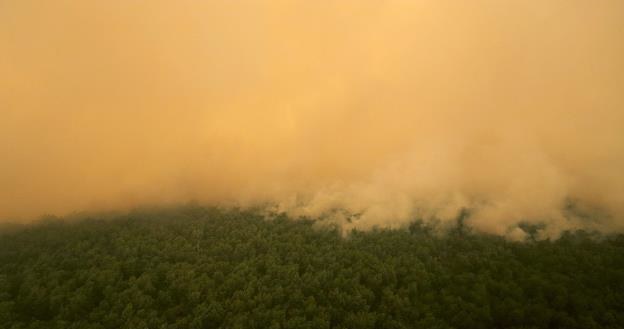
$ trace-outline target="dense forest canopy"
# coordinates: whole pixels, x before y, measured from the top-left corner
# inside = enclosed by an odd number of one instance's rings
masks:
[[[582,231],[564,233],[558,240],[515,242],[499,237],[473,233],[461,225],[441,234],[431,226],[418,221],[403,229],[342,232],[338,229],[307,219],[294,220],[281,216],[270,219],[255,211],[225,210],[190,205],[171,209],[133,211],[126,214],[94,216],[76,221],[49,219],[34,225],[4,230],[0,237],[0,321],[2,328],[420,328],[621,328],[624,323],[624,235],[600,236]]]

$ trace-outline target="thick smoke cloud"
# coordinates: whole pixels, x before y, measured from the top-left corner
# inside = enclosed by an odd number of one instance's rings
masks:
[[[453,219],[462,208],[472,209],[468,224],[480,231],[522,238],[518,223],[546,223],[545,236],[556,236],[561,230],[575,228],[621,231],[624,225],[624,3],[618,0],[466,1],[347,0],[343,1],[108,0],[74,1],[0,0],[0,218],[28,220],[44,213],[62,214],[80,210],[118,209],[145,204],[168,204],[195,200],[207,203],[249,205],[269,203],[294,215],[329,216],[348,227],[401,226],[415,217]]]

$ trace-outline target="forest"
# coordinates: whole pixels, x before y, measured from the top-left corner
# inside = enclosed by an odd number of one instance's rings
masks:
[[[338,226],[322,225],[311,219],[292,219],[282,214],[268,219],[258,211],[185,205],[163,209],[139,209],[119,214],[83,215],[78,219],[47,218],[33,224],[1,228],[0,233],[0,328],[32,328],[137,328],[448,328],[624,328],[624,235],[599,235],[586,231],[565,232],[559,239],[513,242],[498,236],[476,233],[461,223],[441,234],[435,225],[416,220],[405,228],[342,232]]]

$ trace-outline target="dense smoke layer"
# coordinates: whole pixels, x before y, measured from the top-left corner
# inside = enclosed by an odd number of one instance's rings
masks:
[[[206,203],[247,205],[270,203],[294,215],[327,215],[349,227],[400,226],[417,217],[452,220],[462,208],[472,209],[468,224],[480,231],[522,238],[518,223],[543,223],[545,236],[555,236],[563,229],[583,228],[618,232],[624,228],[624,6],[623,0],[412,1],[402,0],[284,1],[106,0],[0,0],[0,218],[26,221],[44,213],[62,214],[78,210],[118,209],[144,204],[167,204],[195,200]]]

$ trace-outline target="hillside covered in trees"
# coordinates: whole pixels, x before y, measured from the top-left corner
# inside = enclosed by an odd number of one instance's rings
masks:
[[[134,211],[123,215],[95,216],[76,221],[49,220],[0,232],[0,328],[7,328],[398,328],[624,328],[624,236],[598,236],[584,232],[568,232],[556,241],[511,242],[500,237],[476,234],[461,226],[441,235],[419,221],[404,229],[342,233],[337,228],[321,227],[311,220],[293,220],[282,217],[267,220],[257,212],[187,206],[173,209]]]

